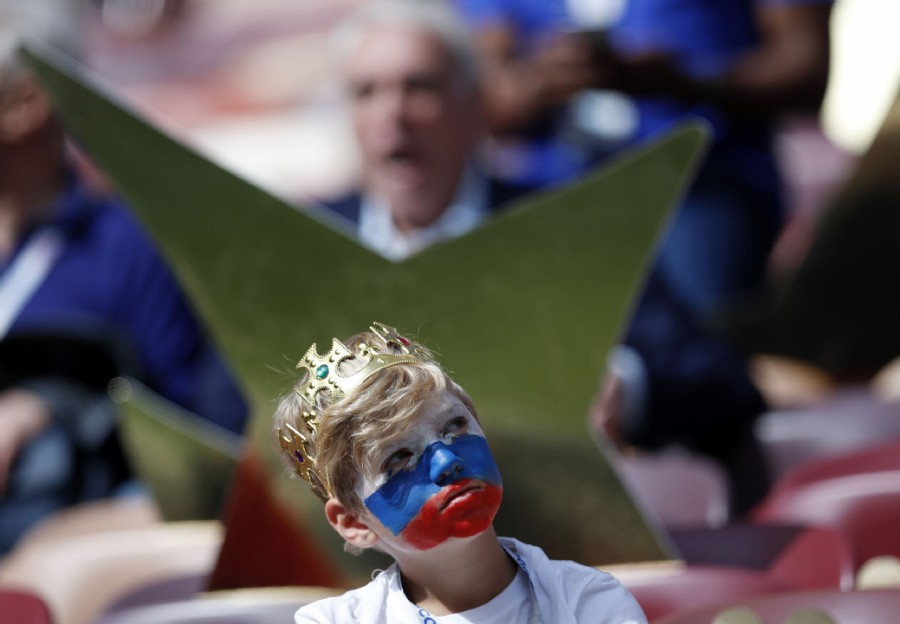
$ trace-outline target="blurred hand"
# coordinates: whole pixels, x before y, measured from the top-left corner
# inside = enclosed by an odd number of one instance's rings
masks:
[[[594,429],[603,433],[609,440],[614,447],[621,451],[627,446],[622,439],[621,433],[622,419],[622,402],[623,388],[621,380],[618,376],[612,373],[607,373],[591,406],[589,416],[589,421]]]
[[[30,440],[49,425],[50,419],[49,408],[41,397],[27,390],[15,389],[0,393],[0,495],[5,494],[11,467],[21,448]]]
[[[565,103],[576,93],[592,86],[595,80],[592,64],[592,47],[587,39],[575,34],[564,34],[553,39],[536,53],[532,63],[532,68],[537,74],[541,99],[546,106],[557,106]]]
[[[639,56],[619,59],[617,72],[610,87],[632,95],[657,96],[668,96],[686,99],[693,97],[696,91],[692,80],[680,71],[675,65],[670,55],[661,53],[648,53]]]

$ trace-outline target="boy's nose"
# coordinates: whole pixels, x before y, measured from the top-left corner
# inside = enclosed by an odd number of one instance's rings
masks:
[[[433,482],[439,485],[445,485],[453,482],[462,470],[463,464],[461,459],[456,455],[445,445],[439,444],[433,455],[430,468],[430,477]]]

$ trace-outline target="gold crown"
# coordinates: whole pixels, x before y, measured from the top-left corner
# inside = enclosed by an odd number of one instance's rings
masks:
[[[292,459],[295,471],[309,483],[315,494],[324,501],[329,498],[330,492],[316,465],[316,438],[321,415],[317,406],[317,395],[321,392],[328,392],[331,396],[331,404],[338,402],[375,373],[389,367],[400,364],[433,361],[431,354],[425,347],[399,334],[395,328],[376,322],[370,326],[370,330],[382,338],[388,347],[398,351],[394,353],[385,352],[380,346],[363,342],[357,345],[354,353],[337,338],[332,338],[332,349],[324,355],[319,355],[316,343],[312,344],[295,368],[306,370],[305,378],[294,391],[302,398],[301,417],[306,430],[302,432],[292,424],[286,424],[277,430],[278,440],[283,451]],[[338,368],[342,361],[355,357],[367,359],[366,364],[356,372],[347,376],[339,375]]]

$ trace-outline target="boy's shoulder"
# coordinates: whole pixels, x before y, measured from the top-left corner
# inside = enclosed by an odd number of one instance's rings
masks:
[[[383,614],[393,582],[398,573],[397,567],[394,563],[386,570],[377,572],[372,581],[362,587],[348,591],[341,595],[322,599],[300,608],[295,615],[296,624],[346,622],[375,623],[384,622]]]
[[[631,594],[614,576],[597,568],[566,560],[550,560],[540,547],[526,544],[510,538],[501,538],[501,543],[528,573],[534,587],[544,620],[558,622],[577,622],[588,621],[615,624],[646,624],[647,620],[637,602]]]

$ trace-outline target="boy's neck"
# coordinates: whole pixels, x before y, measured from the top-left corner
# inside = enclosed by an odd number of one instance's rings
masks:
[[[398,560],[404,592],[410,601],[436,616],[458,613],[479,607],[499,595],[512,581],[517,571],[517,566],[500,544],[494,531],[490,528],[470,541],[439,547],[440,553],[426,550],[421,556],[404,557],[402,561]]]

